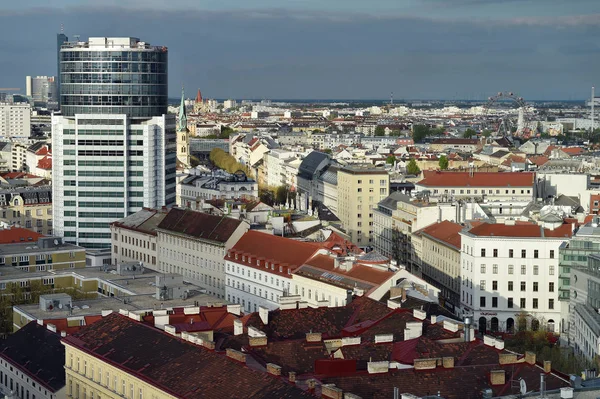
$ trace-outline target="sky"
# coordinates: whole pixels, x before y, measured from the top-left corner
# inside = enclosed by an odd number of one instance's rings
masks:
[[[591,86],[600,84],[600,0],[223,0],[21,0],[0,0],[0,87],[24,87],[25,75],[56,75],[56,36],[62,23],[69,39],[79,34],[82,39],[97,36],[132,36],[169,49],[169,95],[177,98],[183,84],[187,97],[194,97],[199,87],[205,98],[264,99],[387,99],[393,91],[395,99],[484,99],[501,91],[513,91],[528,100],[582,100],[589,98]]]

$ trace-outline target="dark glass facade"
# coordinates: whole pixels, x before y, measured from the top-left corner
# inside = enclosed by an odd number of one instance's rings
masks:
[[[73,117],[77,114],[124,114],[131,118],[147,118],[167,114],[168,83],[167,78],[168,50],[164,47],[150,46],[136,43],[135,46],[122,48],[112,47],[85,47],[80,44],[71,46],[65,43],[60,52],[60,105],[64,116]]]

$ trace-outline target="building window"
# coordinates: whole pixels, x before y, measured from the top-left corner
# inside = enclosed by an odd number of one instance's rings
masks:
[[[554,292],[554,282],[549,282],[549,292]]]
[[[498,257],[498,249],[493,249],[493,257]]]
[[[520,290],[522,291],[526,291],[526,282],[522,281],[520,284]]]
[[[483,248],[481,250],[481,257],[485,257],[486,255],[486,250],[487,249]]]
[[[482,297],[484,296],[480,297],[480,307],[486,307],[486,297]]]
[[[481,266],[481,273],[484,274],[486,273],[486,266],[487,265],[483,264]]]
[[[535,249],[537,250],[534,250],[534,258],[536,258],[536,260],[539,256],[539,250]]]
[[[538,309],[538,298],[533,298],[532,307],[534,309]]]
[[[509,258],[513,258],[514,254],[514,250],[513,249],[509,249]]]
[[[533,282],[533,290],[534,292],[538,292],[538,282]]]
[[[509,308],[513,308],[513,299],[514,298],[510,297],[508,298],[507,299],[507,307]]]
[[[549,268],[549,275],[554,275],[555,273],[555,267],[554,265],[550,265]]]
[[[492,280],[492,290],[497,291],[498,289],[498,281],[494,280],[493,282]]]
[[[514,265],[508,265],[508,274],[512,275],[513,273],[514,275]]]
[[[513,291],[513,281],[508,281],[508,291]]]
[[[481,280],[480,283],[480,290],[484,291],[486,287],[486,282],[485,280]]]
[[[521,258],[526,258],[526,250],[524,249],[522,250],[521,251]]]
[[[521,265],[521,275],[525,275],[526,273],[526,265]]]
[[[495,264],[493,266],[493,274],[498,274],[498,266],[499,265]]]
[[[539,273],[539,267],[538,265],[534,265],[533,269],[533,273],[534,275],[538,275]]]
[[[497,308],[498,306],[498,299],[497,297],[493,297],[492,300],[492,308]]]
[[[550,250],[550,256],[549,254],[550,259],[554,259],[554,250]]]
[[[524,309],[525,307],[526,309],[526,299],[524,298],[520,298],[520,308]]]
[[[548,308],[552,310],[553,308],[554,310],[554,299],[549,299],[548,302]]]

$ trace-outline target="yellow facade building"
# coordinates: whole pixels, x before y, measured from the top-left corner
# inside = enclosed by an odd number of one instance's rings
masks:
[[[374,237],[373,230],[373,209],[377,209],[377,204],[388,196],[389,188],[389,174],[385,169],[363,166],[347,166],[338,170],[338,194],[337,215],[342,222],[345,230],[349,235],[352,242],[361,247],[373,246]]]

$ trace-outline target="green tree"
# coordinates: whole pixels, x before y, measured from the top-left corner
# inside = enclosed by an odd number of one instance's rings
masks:
[[[385,136],[385,128],[383,126],[377,125],[379,126],[376,126],[374,133],[375,136]]]
[[[391,164],[393,165],[396,161],[396,157],[393,155],[388,155],[387,159],[386,157],[386,162],[387,164]]]
[[[439,159],[439,166],[441,170],[445,170],[448,169],[449,163],[449,161],[446,155],[442,155]]]
[[[421,143],[425,138],[431,134],[431,131],[429,127],[421,124],[422,125],[414,125],[413,128],[412,132],[413,136],[413,139],[415,143]]]
[[[431,130],[431,135],[437,136],[441,136],[445,134],[446,129],[442,126]]]
[[[419,175],[421,171],[416,162],[415,159],[411,159],[408,163],[406,167],[407,174],[414,175]]]
[[[463,134],[463,138],[470,138],[474,136],[477,136],[477,132],[473,129],[471,128],[469,128],[465,130]]]
[[[275,192],[275,200],[277,204],[285,204],[287,203],[288,195],[288,187],[284,186],[278,186]]]
[[[219,135],[219,138],[224,139],[228,139],[231,135],[235,133],[235,130],[230,127],[226,126],[221,126],[221,131]]]
[[[329,148],[327,148],[323,150],[323,152],[330,155],[332,154],[332,150]]]
[[[259,199],[264,203],[270,206],[273,206],[275,202],[275,199],[273,191],[267,188],[259,188]]]
[[[491,136],[492,135],[492,131],[490,130],[486,129],[482,132],[482,136],[486,137],[487,138]]]

